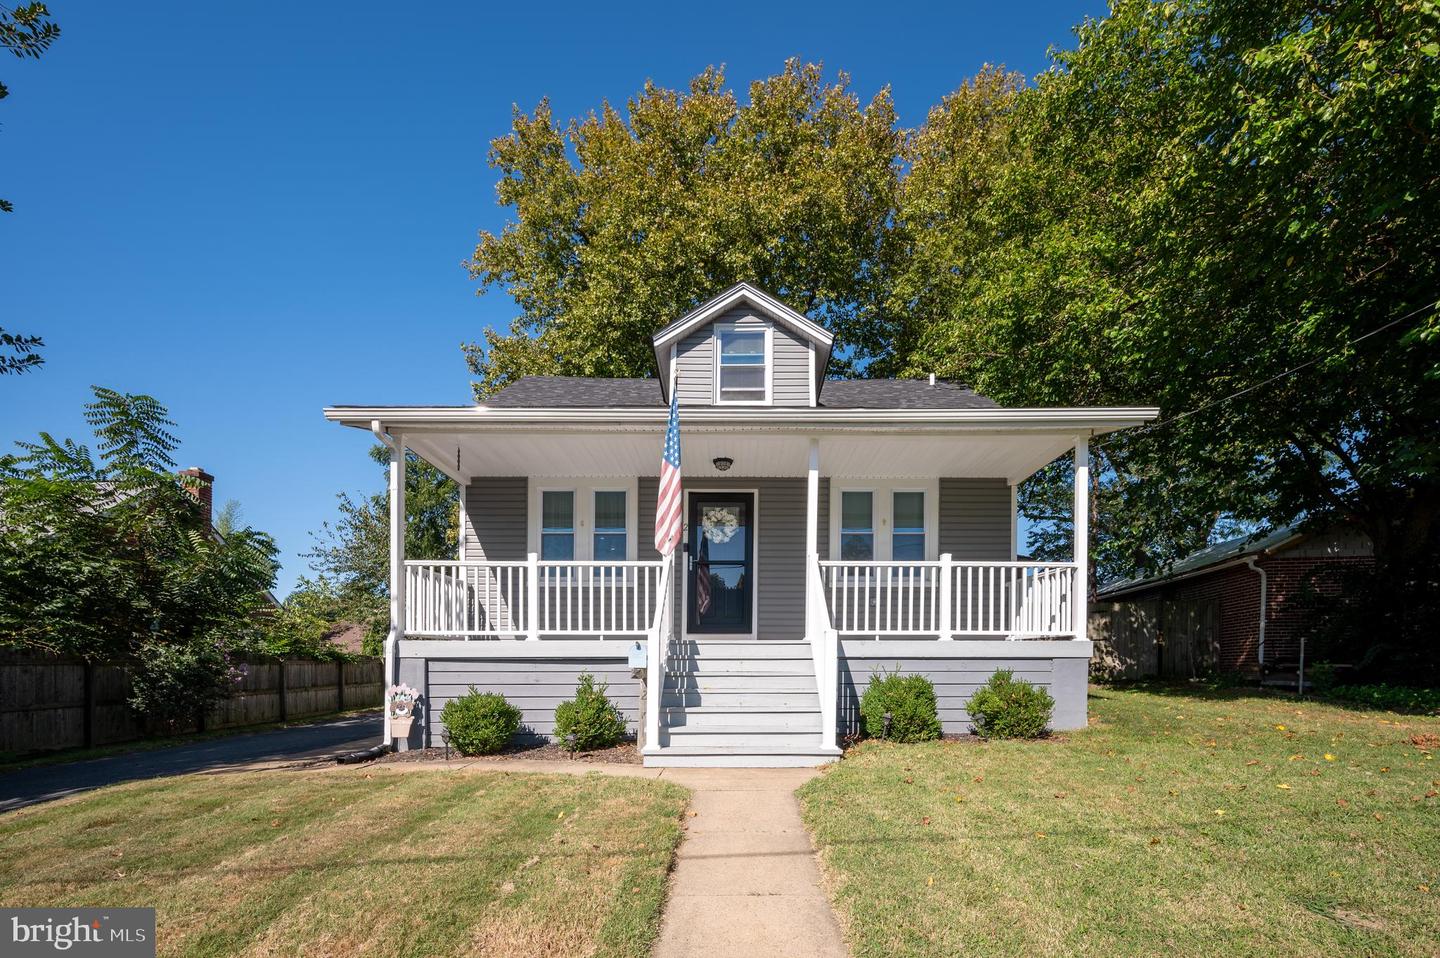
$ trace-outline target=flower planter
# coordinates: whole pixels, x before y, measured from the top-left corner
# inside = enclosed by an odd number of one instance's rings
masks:
[[[391,717],[389,721],[390,735],[392,739],[408,739],[412,729],[414,718],[413,716],[404,716],[402,717]]]

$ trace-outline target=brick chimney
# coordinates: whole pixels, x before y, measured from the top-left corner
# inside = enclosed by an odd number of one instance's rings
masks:
[[[199,467],[191,467],[180,471],[179,475],[189,480],[186,484],[186,488],[202,506],[207,528],[213,525],[213,486],[215,477]]]

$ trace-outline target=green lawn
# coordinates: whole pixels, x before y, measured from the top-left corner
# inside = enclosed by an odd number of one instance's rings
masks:
[[[908,746],[868,743],[800,791],[805,817],[815,836],[855,955],[1119,955],[1238,956],[1435,955],[1440,952],[1440,802],[1439,719],[1359,711],[1242,691],[1191,691],[1158,687],[1148,690],[1091,689],[1092,728],[1041,742],[947,742]]]
[[[679,787],[646,780],[598,776],[538,776],[497,772],[405,772],[360,770],[189,776],[117,786],[81,798],[0,816],[0,904],[7,906],[156,906],[162,955],[409,955],[641,956],[653,941],[686,795]]]

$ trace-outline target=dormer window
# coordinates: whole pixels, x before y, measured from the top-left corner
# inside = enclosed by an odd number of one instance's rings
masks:
[[[717,365],[716,372],[717,394],[717,403],[740,403],[763,404],[769,402],[769,330],[763,327],[723,325],[717,324],[715,328]]]

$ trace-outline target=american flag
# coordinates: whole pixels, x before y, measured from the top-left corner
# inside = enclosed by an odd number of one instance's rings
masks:
[[[671,555],[681,540],[682,520],[681,456],[679,426],[678,399],[674,383],[671,383],[672,398],[664,444],[658,490],[655,532],[655,545],[658,552],[665,557]]]

